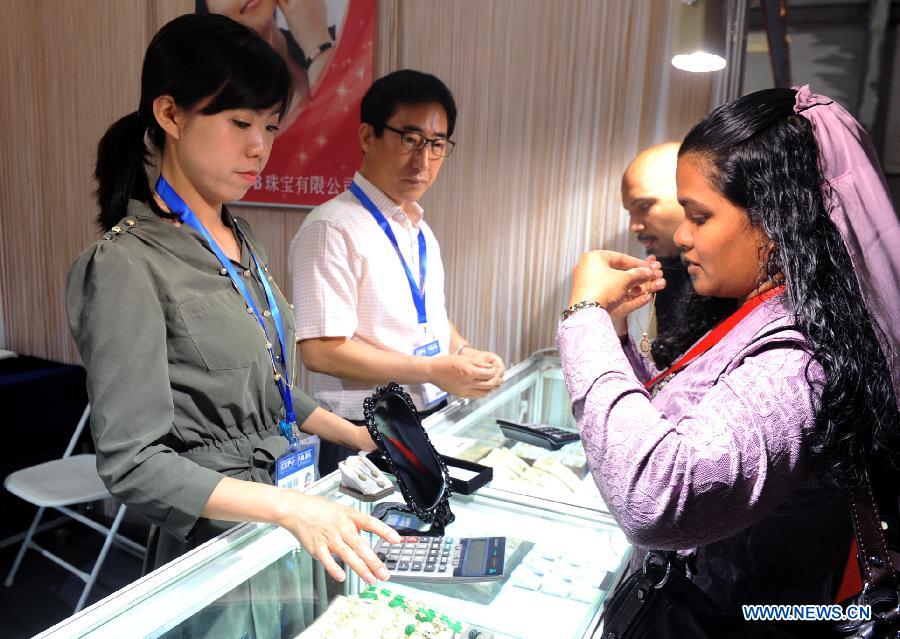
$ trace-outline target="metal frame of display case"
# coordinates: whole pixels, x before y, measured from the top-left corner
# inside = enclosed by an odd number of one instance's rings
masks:
[[[48,639],[88,637],[92,639],[131,636],[137,631],[148,637],[160,636],[231,590],[240,583],[298,547],[296,539],[287,531],[272,525],[242,524],[118,591],[38,635],[38,639]],[[595,510],[512,493],[500,492],[501,500],[491,495],[454,496],[458,503],[536,515],[544,519],[572,527],[583,524],[587,520],[600,527],[618,528],[610,516]],[[333,473],[313,484],[306,493],[317,495],[337,494],[338,473]],[[590,636],[602,616],[603,602],[595,602],[589,618],[583,618],[583,639]],[[360,592],[366,585],[349,570],[344,594]],[[631,555],[630,546],[620,561],[615,583],[620,580]],[[371,508],[371,504],[355,502],[360,510]],[[399,587],[388,582],[388,588]],[[602,595],[612,591],[614,584]]]
[[[38,635],[38,639],[56,639],[62,637],[116,638],[133,635],[136,628],[144,628],[143,634],[154,638],[173,628],[229,592],[250,575],[257,574],[298,547],[296,539],[287,531],[271,525],[241,524]],[[542,421],[549,409],[544,406],[546,380],[563,381],[558,357],[536,354],[506,371],[507,381],[495,392],[479,400],[456,399],[443,410],[422,421],[432,435],[446,434],[457,435],[486,417],[507,411],[504,405],[530,392],[529,420]],[[487,485],[471,496],[453,495],[454,502],[534,515],[542,520],[576,523],[583,526],[586,521],[601,527],[619,528],[605,509],[563,498],[557,499]],[[312,483],[306,494],[337,496],[339,471]],[[597,601],[590,619],[584,620],[582,637],[589,637],[600,622],[604,602]],[[355,573],[348,571],[343,587],[344,594],[355,594],[366,586]],[[629,546],[616,575],[615,584],[621,579],[632,551]],[[373,505],[354,501],[355,507],[367,513]],[[147,629],[147,620],[154,620],[152,629]]]
[[[423,425],[432,436],[449,435],[458,436],[480,420],[497,413],[500,408],[515,398],[532,390],[528,420],[535,421],[549,420],[544,404],[546,380],[555,380],[563,383],[561,364],[555,350],[549,349],[537,353],[509,369],[505,375],[506,381],[495,391],[483,398],[473,399],[459,398],[450,403],[447,407],[423,420]],[[587,502],[561,495],[557,498],[542,493],[539,498],[597,511],[608,514],[608,510],[597,492],[596,502]],[[503,500],[515,500],[514,495],[522,495],[527,493],[490,484],[479,489],[479,493]],[[575,428],[574,419],[567,411],[568,424],[555,423],[554,426]],[[526,373],[531,368],[535,369],[530,373]]]

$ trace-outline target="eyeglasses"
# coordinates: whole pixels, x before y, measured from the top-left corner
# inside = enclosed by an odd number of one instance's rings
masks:
[[[385,124],[384,128],[400,135],[401,146],[408,151],[420,151],[427,143],[430,147],[431,154],[436,157],[444,158],[450,155],[456,143],[446,138],[440,138],[430,139],[417,132],[397,129]]]

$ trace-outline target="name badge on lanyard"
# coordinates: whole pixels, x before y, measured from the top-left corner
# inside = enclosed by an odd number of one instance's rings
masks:
[[[414,342],[412,354],[416,356],[434,357],[440,354],[440,344],[428,328],[427,315],[425,300],[425,286],[427,262],[427,249],[423,231],[420,229],[418,235],[418,244],[420,273],[419,282],[417,283],[410,268],[402,254],[397,239],[387,220],[377,207],[354,181],[350,187],[350,191],[370,213],[391,243],[404,269],[417,315],[418,324],[421,331],[420,337]],[[426,383],[422,385],[427,409],[446,397],[447,393],[434,385]]]
[[[317,478],[317,462],[319,441],[317,436],[309,436],[291,443],[287,451],[276,460],[275,473],[275,482],[277,487],[290,488],[302,491],[309,487]]]
[[[438,341],[427,328],[427,324],[419,327],[423,330],[421,336],[416,342],[413,351],[414,356],[434,357],[441,354],[440,345]],[[447,397],[447,393],[433,384],[429,383],[421,384],[424,397],[425,404],[425,410],[430,408]]]

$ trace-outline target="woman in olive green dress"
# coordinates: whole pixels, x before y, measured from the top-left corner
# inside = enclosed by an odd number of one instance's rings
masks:
[[[293,312],[268,275],[267,257],[246,222],[231,215],[222,203],[241,199],[257,179],[266,162],[291,93],[289,74],[280,56],[250,30],[222,16],[185,15],[165,25],[149,44],[143,67],[139,109],[113,124],[99,145],[96,172],[103,237],[81,254],[69,273],[67,301],[70,326],[86,368],[99,472],[112,494],[153,523],[147,568],[155,568],[239,522],[270,522],[286,528],[338,581],[346,577],[334,554],[370,584],[388,574],[363,537],[363,529],[397,542],[397,534],[378,520],[327,500],[273,485],[273,465],[288,445],[279,427],[291,402],[296,410],[296,423],[305,432],[360,449],[375,448],[365,431],[318,407],[306,395],[282,382],[293,382],[296,357]],[[144,138],[157,153],[164,182],[206,231],[199,231],[158,192],[150,186],[145,167],[150,150]]]

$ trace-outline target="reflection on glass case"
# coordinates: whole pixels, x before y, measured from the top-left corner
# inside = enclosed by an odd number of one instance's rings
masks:
[[[52,628],[39,637],[161,637],[169,639],[340,639],[347,637],[398,639],[420,639],[589,637],[599,623],[607,596],[621,579],[633,550],[605,508],[587,469],[580,440],[554,448],[525,442],[509,429],[501,431],[497,418],[521,424],[541,424],[577,433],[558,357],[536,356],[509,370],[501,388],[479,401],[458,400],[423,423],[437,449],[446,455],[493,466],[494,480],[471,496],[453,494],[449,502],[456,519],[446,527],[445,538],[407,537],[405,543],[428,557],[440,550],[452,555],[453,540],[502,538],[502,576],[473,582],[462,579],[397,579],[369,587],[350,571],[344,583],[333,581],[287,531],[268,525],[242,524]],[[383,503],[398,500],[398,492],[378,502],[363,502],[341,492],[339,470],[312,485],[308,491],[368,513]]]
[[[388,581],[371,588],[350,572],[345,583],[332,581],[287,531],[271,526],[244,524],[202,546],[44,633],[41,637],[140,637],[242,639],[340,638],[455,639],[472,636],[503,638],[588,637],[598,623],[607,595],[619,581],[632,552],[624,536],[609,516],[599,511],[496,490],[506,499],[478,494],[450,498],[456,520],[445,530],[448,537],[506,537],[503,579],[472,583]],[[368,512],[374,507],[339,492],[339,473],[334,473],[314,484],[309,491]]]
[[[529,438],[516,436],[509,428],[502,431],[498,419],[521,424],[539,424],[578,434],[571,411],[571,405],[562,375],[560,357],[535,355],[507,371],[503,385],[485,398],[474,400],[456,400],[445,409],[426,419],[424,423],[435,446],[441,454],[494,467],[494,478],[482,493],[489,494],[494,490],[509,491],[607,511],[587,467],[584,450],[580,441],[567,442],[556,450],[522,440]]]

